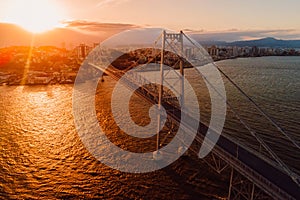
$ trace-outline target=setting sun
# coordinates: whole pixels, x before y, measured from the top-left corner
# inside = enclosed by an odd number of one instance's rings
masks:
[[[9,8],[5,17],[5,22],[13,23],[20,26],[28,31],[34,33],[38,33],[53,29],[59,25],[59,21],[62,21],[61,11],[59,6],[55,4],[55,1],[45,0],[36,0],[20,1],[14,0],[9,2]]]

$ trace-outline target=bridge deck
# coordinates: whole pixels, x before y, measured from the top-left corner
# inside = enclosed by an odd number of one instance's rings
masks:
[[[216,145],[213,150],[213,152],[244,176],[253,182],[259,187],[275,199],[300,199],[300,189],[299,187],[290,176],[284,173],[280,170],[264,160],[241,146],[241,145],[234,142],[225,136],[221,135]],[[195,120],[186,113],[181,112],[180,108],[172,106],[168,101],[163,101],[162,103],[168,115],[179,124],[181,117],[188,118],[187,122]],[[136,91],[138,95],[151,103],[156,104],[158,97],[154,95],[145,88],[141,88]],[[208,128],[207,126],[200,122],[198,131],[197,136],[199,140],[203,141]],[[117,80],[122,76],[122,73],[115,73],[109,70],[105,70],[106,74]],[[133,87],[129,85],[133,84],[135,83],[131,82],[126,84],[129,87]],[[102,70],[100,67],[90,64],[96,68]],[[185,128],[189,128],[189,124],[184,124]]]

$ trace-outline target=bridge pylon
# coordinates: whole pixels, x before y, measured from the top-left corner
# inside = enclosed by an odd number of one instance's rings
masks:
[[[160,72],[160,80],[158,100],[158,104],[159,112],[158,116],[157,135],[157,152],[159,155],[160,141],[160,132],[162,124],[161,116],[162,108],[162,103],[164,96],[164,86],[166,77],[165,76],[165,72],[164,65],[167,64],[166,58],[166,54],[168,54],[167,49],[172,49],[178,55],[172,55],[174,56],[178,56],[178,62],[175,63],[173,67],[177,67],[175,65],[179,64],[179,68],[180,74],[177,81],[178,81],[180,86],[179,97],[179,101],[181,108],[181,110],[184,106],[184,75],[183,54],[183,39],[184,35],[182,31],[178,33],[167,33],[164,29],[161,36],[162,40],[161,49]]]

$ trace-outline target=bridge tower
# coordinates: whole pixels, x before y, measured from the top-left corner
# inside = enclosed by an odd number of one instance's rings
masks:
[[[161,50],[160,71],[160,80],[158,101],[158,105],[160,113],[158,115],[157,136],[157,153],[158,153],[160,145],[160,135],[159,133],[161,129],[162,124],[161,123],[162,119],[161,121],[162,102],[164,94],[164,87],[165,81],[164,64],[168,64],[166,62],[166,50],[168,49],[172,49],[177,54],[179,63],[180,77],[179,75],[178,79],[180,86],[179,97],[179,101],[182,109],[184,106],[184,77],[183,54],[183,39],[184,35],[182,31],[178,33],[168,33],[164,30],[162,33],[161,38],[162,43],[161,46]]]

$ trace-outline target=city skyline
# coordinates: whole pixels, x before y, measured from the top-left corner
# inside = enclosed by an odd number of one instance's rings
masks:
[[[60,28],[79,31],[91,35],[99,34],[107,36],[119,31],[130,29],[137,27],[162,27],[174,30],[183,30],[190,33],[202,35],[208,39],[230,41],[256,39],[266,37],[275,37],[281,39],[300,39],[300,26],[297,22],[300,17],[298,10],[300,4],[297,0],[280,1],[257,1],[259,0],[241,2],[236,0],[226,1],[217,0],[213,2],[204,0],[198,1],[194,0],[184,1],[145,1],[123,0],[119,1],[113,0],[97,0],[81,1],[77,0],[53,1],[48,0],[40,1],[31,0],[26,2],[15,0],[9,1],[1,0],[0,5],[3,10],[0,15],[0,23],[6,23],[15,24],[31,32],[39,33],[56,28]]]

